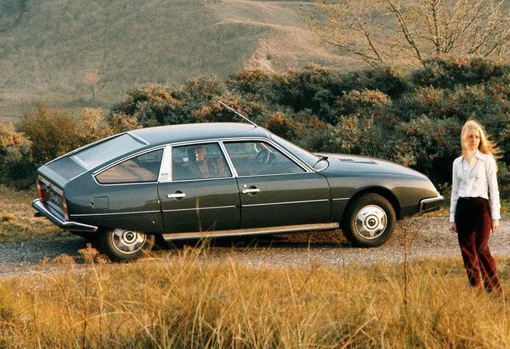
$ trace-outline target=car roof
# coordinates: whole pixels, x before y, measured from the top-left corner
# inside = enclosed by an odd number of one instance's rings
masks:
[[[264,128],[244,123],[233,123],[222,122],[218,123],[207,123],[185,124],[162,126],[146,128],[129,131],[128,133],[143,139],[151,146],[169,143],[184,142],[188,141],[238,137],[270,137],[270,133]]]

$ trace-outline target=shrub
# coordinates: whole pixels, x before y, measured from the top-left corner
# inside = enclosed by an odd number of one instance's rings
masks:
[[[32,148],[33,160],[36,166],[43,164],[81,145],[76,138],[77,133],[76,130],[77,126],[74,118],[67,114],[50,109],[41,104],[37,104],[36,111],[26,113],[18,126],[18,130],[26,135],[32,142]]]
[[[18,126],[18,131],[22,132],[31,140],[33,160],[35,166],[41,165],[55,158],[95,140],[102,138],[112,132],[100,124],[103,122],[101,109],[85,109],[82,115],[77,117],[48,108],[41,104],[37,104],[36,111],[26,113]]]
[[[424,68],[417,70],[412,73],[412,79],[415,84],[419,86],[432,86],[438,88],[453,88],[457,85],[475,85],[489,82],[494,79],[503,79],[508,83],[510,79],[510,65],[506,62],[495,61],[487,58],[466,56],[447,56],[429,59],[424,62]]]
[[[253,70],[251,71],[243,71],[237,74],[228,80],[227,85],[230,90],[246,97],[250,97],[265,101],[275,101],[279,99],[274,97],[276,90],[275,86],[277,83],[276,75],[271,75],[268,73],[261,70]]]
[[[345,94],[339,98],[337,103],[340,115],[358,114],[369,115],[377,112],[381,109],[391,105],[392,103],[391,98],[378,90],[371,90],[365,89],[361,91],[353,90]]]
[[[436,182],[442,183],[447,181],[451,181],[451,162],[461,153],[459,136],[462,125],[458,120],[452,119],[436,119],[423,115],[406,123],[399,124],[396,130],[395,138],[396,144],[391,158],[396,161],[405,165],[410,166],[428,175]]]
[[[0,124],[0,183],[5,184],[9,184],[17,188],[25,188],[33,182],[35,168],[32,161],[31,141],[22,133],[15,131],[12,125],[8,126]],[[31,178],[31,180],[26,179]]]
[[[176,87],[152,84],[142,86],[132,90],[123,102],[113,107],[108,117],[108,122],[111,127],[117,129],[131,129],[139,127],[146,127],[197,122],[194,113],[210,102],[214,98],[221,95],[225,92],[225,85],[215,77],[200,77],[198,78],[190,79],[185,85]]]
[[[173,122],[177,124],[182,123],[187,121],[186,117],[175,111],[182,107],[186,103],[182,100],[174,97],[174,90],[169,87],[161,85],[150,84],[135,89],[129,92],[127,97],[121,104],[114,106],[108,117],[108,121],[111,126],[116,127],[124,123],[118,119],[124,117],[129,118],[135,117],[138,125],[144,127],[148,127],[162,125],[166,123],[171,116],[175,116]],[[128,120],[127,125],[132,124]]]
[[[348,92],[354,90],[377,90],[387,95],[392,99],[397,99],[405,93],[409,92],[413,87],[407,72],[399,71],[394,68],[386,67],[378,67],[359,70],[340,75],[336,84],[339,90]]]
[[[17,187],[26,187],[34,182],[37,167],[53,159],[81,146],[106,136],[112,133],[112,129],[105,127],[101,109],[84,109],[83,114],[77,117],[48,108],[42,104],[37,104],[35,111],[27,112],[17,127],[17,130],[4,128],[0,131],[2,135],[2,143],[0,150],[0,161],[5,163],[0,172],[0,177],[4,182]]]
[[[243,122],[242,118],[232,111],[220,104],[220,100],[227,105],[252,121],[264,127],[269,116],[270,112],[263,104],[253,101],[245,100],[238,96],[227,96],[229,97],[216,98],[209,104],[204,106],[199,110],[194,111],[193,115],[196,121],[201,122]]]

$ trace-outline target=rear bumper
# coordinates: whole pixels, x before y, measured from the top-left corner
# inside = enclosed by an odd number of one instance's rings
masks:
[[[444,200],[444,197],[440,195],[436,196],[438,197],[424,199],[420,201],[418,214],[423,214],[427,212],[435,211],[440,209],[440,207]]]
[[[37,199],[32,202],[32,207],[37,211],[33,214],[36,216],[44,216],[60,228],[72,232],[89,233],[96,232],[99,227],[71,221],[67,221],[58,215],[50,211],[44,203],[39,199]]]

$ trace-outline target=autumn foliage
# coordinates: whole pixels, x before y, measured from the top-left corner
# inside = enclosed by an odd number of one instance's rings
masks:
[[[461,126],[468,119],[475,118],[485,125],[488,132],[506,154],[500,161],[500,180],[503,185],[510,185],[510,177],[507,165],[510,161],[510,63],[482,58],[448,57],[426,60],[423,68],[403,71],[382,67],[347,72],[314,66],[279,74],[256,71],[244,71],[224,81],[216,77],[201,77],[190,79],[185,85],[173,86],[151,84],[138,87],[128,92],[125,99],[112,107],[103,120],[94,110],[84,111],[83,115],[71,117],[39,105],[35,112],[27,113],[18,128],[2,132],[10,134],[10,145],[1,144],[0,161],[7,161],[15,155],[24,165],[33,167],[78,146],[112,133],[143,127],[183,123],[232,121],[243,122],[241,118],[223,106],[220,101],[227,104],[259,125],[309,150],[317,152],[339,152],[366,155],[391,160],[416,169],[428,175],[438,184],[449,182],[451,162],[460,153],[459,136]],[[1,175],[4,180],[7,175],[5,169]],[[17,137],[24,141],[13,141]]]

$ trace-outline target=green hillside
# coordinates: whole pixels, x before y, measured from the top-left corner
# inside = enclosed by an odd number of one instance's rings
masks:
[[[150,82],[170,84],[179,84],[192,77],[204,74],[215,74],[224,78],[245,68],[259,68],[271,71],[281,71],[313,63],[333,65],[343,64],[347,61],[329,52],[301,21],[302,8],[311,4],[307,1],[182,0],[148,0],[137,2],[118,0],[89,0],[85,1],[67,0],[0,0],[0,121],[15,121],[38,101],[63,109],[74,109],[90,106],[108,107],[123,98],[125,92],[141,84]]]

